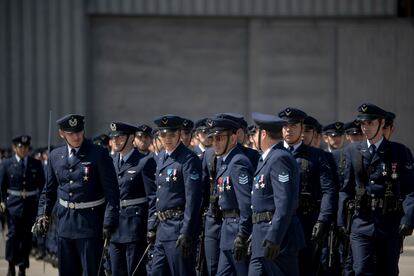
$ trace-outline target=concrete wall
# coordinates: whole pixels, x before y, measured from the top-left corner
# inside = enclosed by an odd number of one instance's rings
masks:
[[[408,20],[319,20],[207,19],[187,18],[183,19],[94,17],[91,22],[91,29],[93,92],[93,132],[104,130],[111,120],[124,120],[133,123],[151,123],[155,116],[167,113],[175,113],[195,119],[222,111],[232,111],[244,114],[249,118],[252,111],[275,113],[287,106],[300,107],[324,123],[329,123],[335,120],[349,121],[354,118],[357,106],[364,101],[373,102],[396,113],[398,129],[394,138],[413,147],[414,143],[410,137],[414,134],[414,125],[409,122],[414,112],[414,96],[409,91],[414,84],[414,49],[409,45],[414,45],[413,27]]]
[[[240,112],[249,117],[251,111],[275,112],[288,105],[298,106],[319,118],[324,123],[337,119],[350,120],[356,107],[363,100],[371,100],[397,113],[398,132],[394,138],[414,146],[410,138],[414,133],[410,120],[413,114],[413,97],[410,91],[414,81],[413,25],[409,19],[397,19],[396,0],[232,0],[228,1],[146,0],[72,0],[0,0],[0,147],[8,146],[12,137],[22,133],[32,134],[34,146],[45,145],[47,138],[49,108],[53,111],[53,122],[60,116],[69,112],[79,112],[87,115],[87,133],[91,135],[104,130],[111,120],[120,119],[135,122],[150,122],[153,117],[162,113],[175,112],[193,118],[228,110]],[[53,144],[60,142],[53,134]]]

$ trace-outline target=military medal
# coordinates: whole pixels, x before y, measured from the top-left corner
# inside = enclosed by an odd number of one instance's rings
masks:
[[[226,186],[226,190],[230,190],[231,189],[230,182],[230,178],[228,175],[225,179],[225,182],[222,184],[228,184]]]
[[[396,178],[397,180],[398,174],[396,173],[397,167],[397,163],[393,163],[391,164],[392,170],[391,178],[395,180]]]
[[[172,169],[168,169],[167,172],[166,182],[170,182],[170,177],[172,173]]]
[[[177,176],[175,175],[177,175],[177,171],[175,168],[173,171],[173,179],[172,177],[173,181],[176,181],[177,180]]]
[[[84,171],[84,175],[83,177],[84,181],[88,181],[89,175],[89,170],[90,172],[89,167],[90,166],[84,166],[83,173]]]
[[[261,175],[260,178],[260,186],[263,190],[265,188],[264,177],[264,175]]]
[[[219,192],[223,192],[223,179],[224,178],[220,177],[218,182],[219,182],[218,186]]]
[[[382,175],[385,176],[387,175],[386,167],[385,163],[382,163],[383,170]]]

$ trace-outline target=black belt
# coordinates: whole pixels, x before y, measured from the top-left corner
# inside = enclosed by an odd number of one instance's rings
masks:
[[[271,212],[263,212],[259,213],[253,213],[252,216],[252,220],[253,224],[256,224],[264,221],[267,222],[271,221],[273,217],[273,213]]]
[[[378,209],[382,210],[384,213],[401,212],[403,211],[402,202],[398,198],[388,199],[377,198],[373,197],[369,198],[368,197],[364,200],[357,201],[357,205],[356,209],[363,212],[370,211],[374,211]]]
[[[184,213],[182,208],[178,207],[178,208],[169,209],[165,211],[161,212],[162,211],[158,211],[157,215],[159,220],[162,221],[163,221],[176,217],[180,216]]]
[[[228,210],[222,210],[223,219],[224,218],[236,218],[240,217],[240,213],[238,209],[232,209]]]

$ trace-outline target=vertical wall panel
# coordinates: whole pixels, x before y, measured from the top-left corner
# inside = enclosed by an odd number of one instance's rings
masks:
[[[8,42],[9,32],[8,16],[9,12],[9,4],[7,0],[0,0],[0,125],[0,147],[6,146],[8,144],[9,134],[11,129],[11,125],[9,113],[10,99],[10,93],[8,88],[9,80],[8,82],[9,74],[9,46]]]
[[[10,66],[9,70],[10,76],[10,83],[9,92],[11,95],[11,121],[10,119],[11,127],[11,136],[18,134],[22,131],[22,126],[24,113],[24,109],[18,108],[23,102],[22,99],[23,96],[21,83],[25,81],[22,69],[22,33],[21,28],[22,16],[21,1],[17,0],[18,1],[11,1],[9,13],[10,13],[10,31],[9,44]]]
[[[24,110],[21,127],[21,131],[28,133],[37,138],[37,129],[36,125],[37,119],[36,114],[34,111],[37,105],[35,84],[36,78],[34,75],[34,66],[36,62],[34,39],[36,35],[35,31],[36,27],[33,21],[33,17],[34,1],[25,1],[22,7],[22,27],[20,32],[22,36],[22,56],[19,57],[22,61],[23,66],[22,71],[23,75],[22,84],[22,96],[20,108]]]
[[[71,31],[71,16],[73,12],[71,5],[72,1],[64,1],[59,7],[60,20],[61,24],[60,28],[57,33],[59,38],[60,43],[58,45],[60,53],[59,56],[61,72],[61,78],[60,89],[63,97],[60,100],[60,112],[63,114],[70,113],[73,105],[72,101],[73,97],[73,92],[71,88],[72,84],[71,77],[71,67],[73,58],[72,53],[72,43],[73,39]]]
[[[0,0],[0,7],[0,91],[1,95],[0,108],[0,125],[2,125],[0,136],[0,147],[8,146],[13,136],[22,133],[28,133],[33,137],[34,147],[47,144],[48,120],[49,109],[53,109],[53,122],[60,116],[68,112],[76,112],[85,113],[86,99],[85,79],[87,61],[85,55],[86,43],[85,39],[86,21],[85,1],[45,0],[32,1],[16,0]],[[57,143],[57,136],[53,135],[54,139],[53,143]]]
[[[39,129],[38,125],[43,124],[48,124],[47,115],[50,105],[50,101],[48,85],[48,61],[47,57],[48,49],[49,33],[46,29],[49,21],[47,16],[34,16],[36,28],[35,45],[35,51],[34,55],[36,56],[35,71],[37,98],[37,103],[35,111],[37,119],[36,126],[38,143],[44,143],[48,138],[47,132],[43,128]],[[48,6],[45,4],[46,0],[41,0],[35,5],[33,13],[38,14],[48,15]]]
[[[89,67],[90,59],[86,52],[86,46],[88,42],[86,34],[90,32],[87,17],[85,14],[85,1],[81,0],[75,0],[73,3],[72,32],[72,59],[73,63],[72,68],[72,82],[73,84],[71,93],[74,99],[72,108],[74,112],[87,114],[88,97],[91,93],[88,84],[90,75]]]

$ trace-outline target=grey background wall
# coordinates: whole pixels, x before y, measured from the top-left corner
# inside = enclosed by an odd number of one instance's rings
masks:
[[[414,29],[411,19],[397,18],[397,1],[325,1],[321,0],[303,1],[264,0],[254,1],[191,1],[177,0],[167,1],[131,0],[127,1],[81,0],[68,1],[60,0],[18,1],[0,0],[0,146],[7,146],[12,136],[24,132],[33,135],[35,145],[44,145],[47,140],[48,109],[53,109],[53,120],[68,112],[81,112],[87,115],[87,133],[92,135],[104,130],[112,120],[124,120],[133,123],[151,123],[153,117],[166,113],[177,113],[193,119],[223,111],[243,112],[249,120],[251,111],[258,111],[275,113],[287,106],[299,106],[325,123],[335,120],[351,120],[359,103],[369,100],[397,113],[397,132],[394,139],[414,147],[413,135],[414,95],[410,93],[414,83]],[[54,144],[59,141],[54,135]]]

